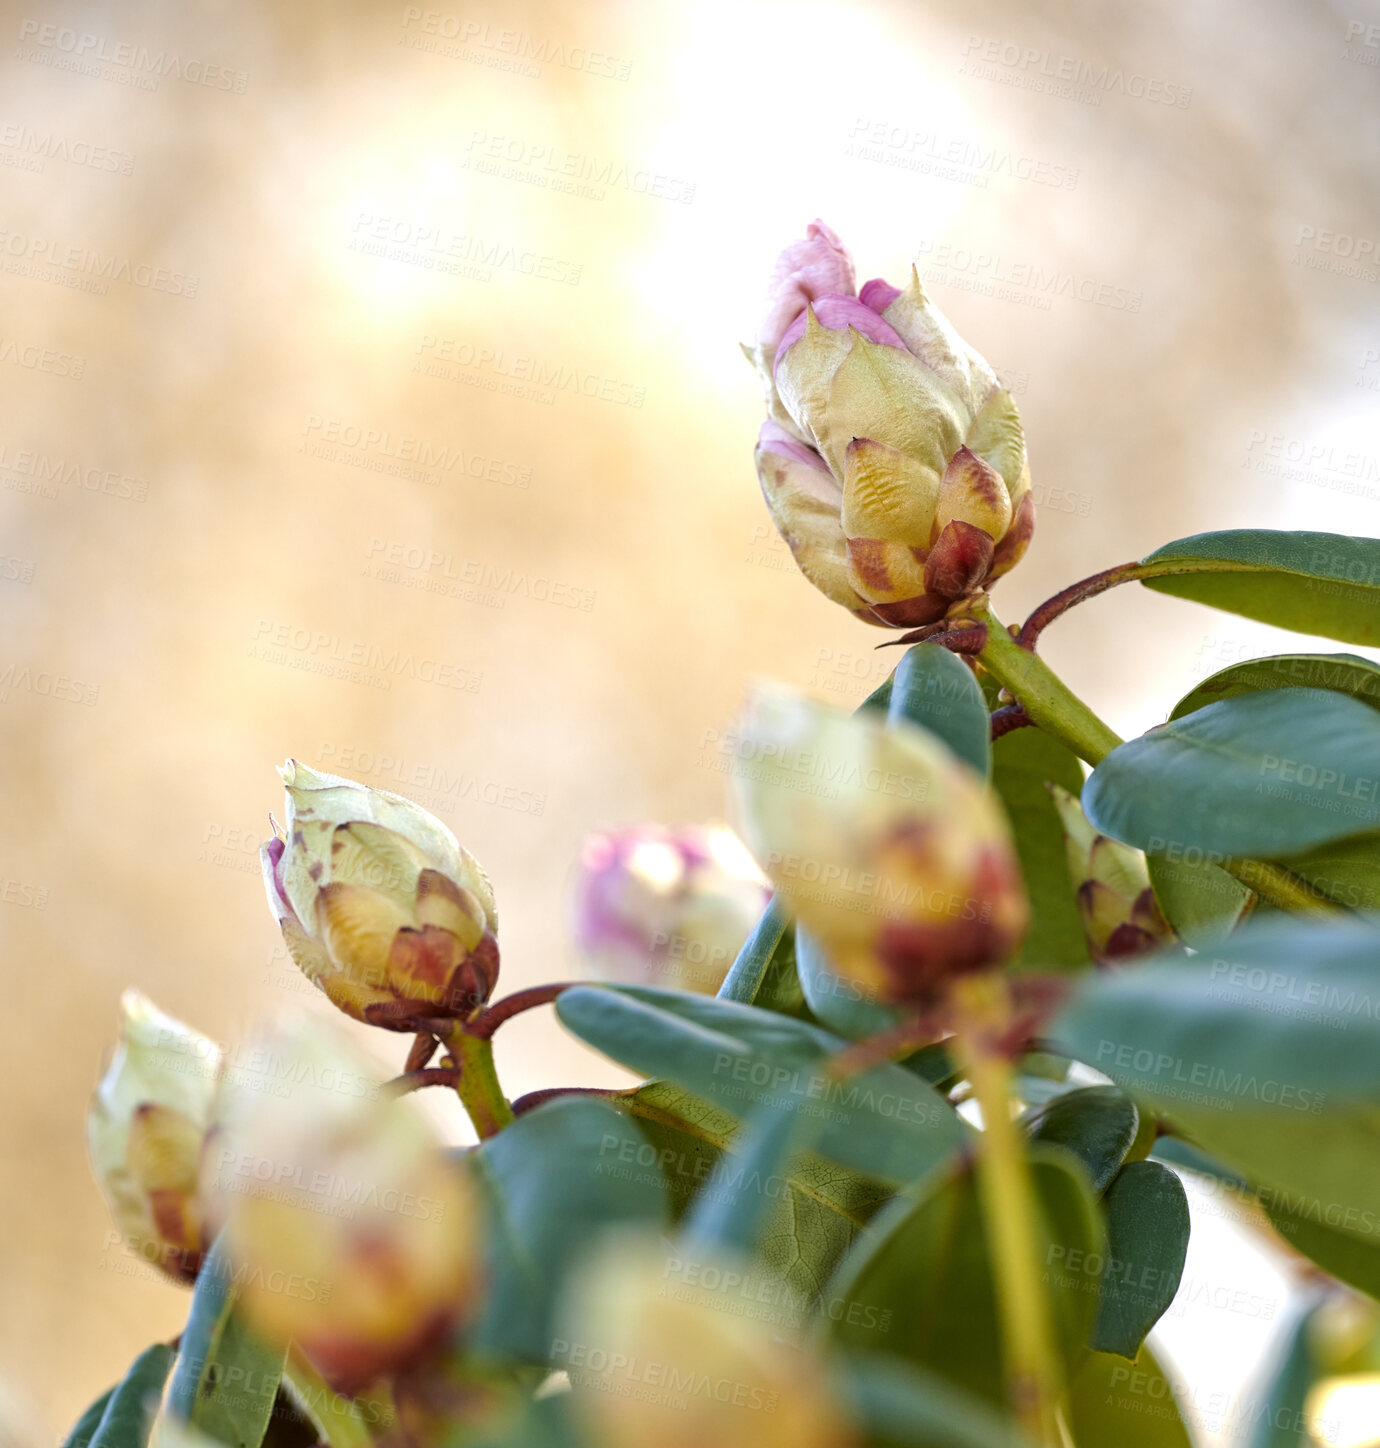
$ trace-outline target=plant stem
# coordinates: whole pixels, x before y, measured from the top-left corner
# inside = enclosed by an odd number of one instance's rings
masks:
[[[1023,1144],[1011,1118],[1011,1066],[995,1045],[1009,1022],[1010,1004],[1005,979],[999,975],[979,975],[957,982],[953,998],[960,1017],[956,1041],[966,1074],[981,1111],[983,1129],[978,1138],[978,1189],[991,1256],[991,1266],[1000,1317],[1008,1391],[1014,1412],[1032,1443],[1044,1448],[1060,1448],[1061,1440],[1057,1414],[1060,1384],[1047,1299],[1043,1289],[1036,1228],[1037,1206]]]
[[[456,1090],[481,1140],[491,1137],[513,1121],[513,1112],[503,1092],[495,1070],[491,1040],[470,1034],[460,1025],[455,1025],[446,1036],[446,1042],[460,1070]]]
[[[1093,767],[1124,741],[1080,700],[1036,653],[1018,643],[992,611],[989,600],[980,597],[971,611],[972,617],[986,625],[988,642],[978,657],[980,662],[1018,701],[1032,721],[1065,744]],[[1296,913],[1338,912],[1344,909],[1283,867],[1270,862],[1250,859],[1223,860],[1221,867],[1274,906]],[[1122,570],[1109,570],[1109,577],[1134,567],[1126,564]]]
[[[987,626],[987,642],[978,657],[983,666],[1015,697],[1035,724],[1064,742],[1089,764],[1095,765],[1123,741],[1076,696],[1036,653],[1021,647],[991,610],[990,604],[983,598],[972,611],[972,615]]]
[[[327,1448],[372,1448],[374,1440],[361,1409],[355,1402],[337,1395],[295,1346],[289,1353],[282,1375],[289,1397],[317,1431]],[[388,1415],[380,1414],[385,1423]]]

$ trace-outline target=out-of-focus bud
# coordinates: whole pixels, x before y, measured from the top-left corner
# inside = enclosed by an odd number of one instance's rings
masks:
[[[206,1160],[204,1189],[224,1220],[223,1236],[248,1322],[270,1343],[296,1343],[335,1391],[350,1396],[420,1356],[468,1319],[477,1301],[482,1247],[477,1194],[464,1166],[443,1154],[413,1101],[381,1096],[376,1077],[367,1064],[318,1023],[302,1021],[245,1053],[256,1069],[238,1072],[225,1101],[225,1127]]]
[[[210,1238],[198,1189],[198,1175],[204,1147],[212,1131],[221,1053],[213,1041],[159,1010],[148,998],[131,989],[122,995],[121,1040],[88,1108],[87,1137],[92,1167],[116,1221],[131,1248],[177,1281],[194,1280]]]
[[[1049,786],[1064,829],[1069,869],[1076,886],[1076,897],[1091,957],[1097,964],[1108,964],[1138,957],[1175,938],[1156,901],[1143,853],[1095,831],[1086,818],[1077,799],[1059,786]]]
[[[484,872],[442,822],[406,798],[313,770],[291,759],[280,769],[286,788],[286,837],[272,839],[260,849],[267,895],[295,963],[342,1011],[364,1021],[370,1006],[406,1001],[417,1004],[421,1014],[468,1016],[489,997],[498,976],[497,920],[492,888]]]
[[[750,701],[739,734],[747,767],[736,778],[745,838],[783,900],[818,939],[835,972],[879,1000],[924,1004],[939,998],[952,977],[998,965],[1012,954],[1026,930],[1029,909],[1005,818],[982,779],[933,736],[905,724],[891,729],[870,719],[830,709],[780,685],[759,687]]]
[[[597,1256],[578,1278],[567,1305],[555,1355],[570,1377],[575,1411],[596,1443],[612,1448],[842,1448],[855,1448],[857,1437],[827,1393],[824,1367],[813,1354],[778,1339],[769,1323],[742,1312],[741,1297],[704,1285],[749,1280],[754,1270],[741,1262],[686,1262],[668,1256],[658,1244],[618,1240]]]
[[[574,897],[574,923],[577,948],[588,971],[595,979],[666,986],[714,994],[769,900],[770,888],[741,841],[728,828],[691,826],[677,829],[648,825],[589,836],[582,845]]]
[[[1015,404],[984,359],[966,344],[924,291],[915,270],[905,291],[874,278],[855,297],[851,283],[829,291],[783,290],[773,280],[767,328],[775,336],[766,391],[769,417],[756,449],[758,473],[773,519],[811,582],[833,600],[876,623],[909,627],[936,622],[1015,566],[1029,544],[1034,524],[1034,506],[1021,422]],[[792,304],[797,313],[783,331],[775,331],[780,316]],[[767,349],[761,344],[750,356],[762,370]]]

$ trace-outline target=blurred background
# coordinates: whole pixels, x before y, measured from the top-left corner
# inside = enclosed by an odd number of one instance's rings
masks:
[[[1210,6],[914,0],[336,3],[87,6],[22,0],[2,11],[0,422],[0,775],[7,807],[0,914],[11,1017],[2,1052],[0,1342],[10,1415],[35,1444],[50,1439],[152,1339],[179,1330],[186,1298],[122,1250],[87,1170],[82,1119],[128,983],[232,1049],[260,1019],[289,1007],[330,1013],[287,963],[264,903],[256,856],[287,755],[410,795],[446,819],[495,879],[508,989],[572,974],[567,898],[581,837],[599,827],[723,819],[727,806],[715,745],[753,676],[767,673],[849,706],[895,663],[868,631],[805,584],[770,528],[751,465],[761,397],[736,344],[752,336],[771,260],[817,214],[843,233],[866,276],[903,281],[912,261],[957,326],[1000,370],[1023,408],[1040,511],[1033,550],[995,598],[1011,620],[1069,581],[1195,531],[1250,524],[1380,534],[1380,5],[1221,0]],[[1292,1310],[1287,1272],[1231,1230],[1224,1204],[1201,1198],[1184,1291],[1158,1336],[1207,1444],[1249,1441],[1241,1414]],[[1135,589],[1090,604],[1047,636],[1047,656],[1125,734],[1150,726],[1201,676],[1295,638]],[[498,1055],[508,1090],[619,1079],[538,1011],[504,1029]],[[399,1070],[405,1037],[367,1041],[385,1074]],[[459,1107],[429,1103],[460,1140]],[[1372,1442],[1334,1421],[1328,1443]]]

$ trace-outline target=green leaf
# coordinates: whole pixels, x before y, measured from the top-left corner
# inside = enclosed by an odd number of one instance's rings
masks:
[[[64,1444],[64,1448],[143,1448],[148,1441],[154,1417],[175,1356],[174,1348],[165,1344],[155,1344],[139,1355],[122,1381],[104,1394],[84,1412]]]
[[[1045,1145],[1063,1147],[1077,1156],[1088,1170],[1096,1194],[1101,1195],[1119,1172],[1138,1131],[1139,1115],[1134,1102],[1116,1087],[1094,1086],[1066,1092],[1024,1114],[1020,1122],[1031,1140]]]
[[[560,1098],[523,1115],[467,1155],[488,1206],[486,1307],[469,1340],[479,1351],[532,1364],[547,1363],[552,1348],[551,1314],[567,1275],[593,1241],[609,1227],[665,1222],[669,1215],[666,1179],[657,1161],[646,1159],[646,1141],[633,1123],[607,1103],[588,1098]]]
[[[1238,927],[1248,915],[1256,900],[1254,893],[1216,864],[1167,858],[1161,855],[1147,855],[1147,867],[1155,897],[1166,920],[1183,941],[1194,948],[1206,949]]]
[[[1257,1420],[1248,1448],[1298,1448],[1302,1437],[1300,1427],[1305,1421],[1305,1408],[1308,1395],[1319,1374],[1311,1339],[1312,1320],[1318,1304],[1312,1303],[1302,1310],[1277,1357],[1266,1398],[1251,1415]]]
[[[858,982],[841,977],[832,971],[817,939],[802,925],[797,927],[795,956],[799,979],[809,1010],[826,1028],[847,1039],[860,1041],[900,1023],[907,1015],[902,1008],[887,1004]]]
[[[536,1400],[529,1400],[516,1404],[493,1425],[468,1427],[462,1438],[445,1439],[448,1445],[464,1444],[466,1448],[589,1448],[588,1440],[580,1434],[573,1420],[572,1408],[573,1400],[571,1394],[559,1394]]]
[[[787,912],[774,896],[737,956],[717,994],[720,999],[752,1005],[772,975],[785,969],[794,949],[793,937]]]
[[[758,1260],[764,1271],[781,1281],[801,1317],[837,1310],[824,1294],[831,1274],[867,1222],[893,1194],[874,1178],[855,1173],[810,1152],[800,1155],[767,1194],[769,1211],[760,1233]],[[670,1082],[652,1082],[615,1101],[636,1120],[676,1192],[692,1194],[713,1176],[739,1129],[734,1118]]]
[[[1082,970],[1091,965],[1086,938],[1076,903],[1076,883],[1069,872],[1063,829],[1047,785],[1053,783],[1078,798],[1085,782],[1081,762],[1071,750],[1041,729],[1030,727],[1008,733],[993,743],[992,784],[1007,811],[1031,908],[1031,925],[1019,958],[1035,970]]]
[[[889,727],[905,722],[922,727],[937,736],[953,753],[985,777],[991,765],[990,722],[982,691],[971,668],[956,655],[937,644],[925,642],[911,646],[893,673],[887,720]]]
[[[1093,1353],[1073,1382],[1068,1401],[1069,1422],[1077,1448],[1191,1448],[1194,1444],[1182,1419],[1171,1385],[1148,1346],[1142,1348],[1134,1366],[1111,1354]]]
[[[1180,1284],[1190,1233],[1189,1209],[1184,1188],[1173,1171],[1157,1162],[1135,1161],[1124,1166],[1108,1189],[1103,1203],[1107,1226],[1107,1258],[1099,1286],[1099,1311],[1090,1342],[1096,1350],[1135,1360],[1146,1335],[1172,1303]]]
[[[869,1448],[1028,1448],[1028,1440],[1021,1437],[1009,1420],[986,1401],[951,1385],[938,1375],[896,1359],[875,1355],[846,1357],[837,1371],[837,1397],[849,1405],[852,1419],[865,1431]]]
[[[1362,1218],[1363,1236],[1328,1226],[1320,1210],[1314,1217],[1282,1205],[1273,1192],[1265,1191],[1261,1197],[1261,1205],[1275,1228],[1290,1247],[1307,1257],[1330,1275],[1380,1300],[1380,1244],[1375,1235],[1380,1229],[1380,1217],[1370,1212],[1368,1221]]]
[[[670,990],[632,986],[580,986],[565,992],[555,1005],[559,1019],[580,1038],[632,1070],[666,1078],[739,1119],[763,1099],[826,1119],[818,1150],[836,1162],[893,1182],[914,1181],[953,1157],[964,1144],[967,1129],[947,1101],[917,1074],[890,1063],[841,1081],[827,1075],[826,1064],[849,1043],[813,1025],[737,1003]]]
[[[1112,751],[1093,772],[1082,794],[1084,812],[1096,829],[1151,853],[1205,857],[1260,856],[1271,858],[1305,851],[1380,826],[1380,720],[1373,709],[1336,692],[1298,688],[1245,695],[1214,704],[1160,727]]]
[[[1235,664],[1207,678],[1176,704],[1170,715],[1170,719],[1177,719],[1213,703],[1247,694],[1296,687],[1333,690],[1353,697],[1380,710],[1380,665],[1352,654],[1289,654],[1264,657]]]
[[[63,1441],[63,1448],[88,1448],[102,1419],[107,1406],[116,1389],[112,1387],[99,1396],[83,1413],[69,1434]],[[169,1348],[169,1366],[172,1354]]]
[[[200,1269],[168,1390],[168,1410],[205,1435],[234,1448],[258,1448],[268,1428],[283,1368],[284,1353],[263,1343],[250,1330],[236,1310],[239,1294],[231,1266],[218,1238]]]
[[[1197,535],[1170,543],[1150,554],[1143,562],[1162,566],[1164,574],[1142,580],[1146,587],[1288,629],[1363,645],[1380,645],[1380,540],[1325,533],[1260,530],[1234,530]]]
[[[829,1326],[828,1335],[836,1345],[852,1351],[892,1355],[940,1374],[950,1383],[1001,1405],[1005,1403],[1000,1326],[976,1177],[967,1169],[939,1173],[876,1217],[839,1268],[829,1292],[850,1308]],[[1082,1362],[1097,1301],[1088,1289],[1087,1264],[1102,1256],[1103,1234],[1095,1199],[1081,1163],[1061,1149],[1036,1147],[1031,1153],[1032,1179],[1039,1206],[1037,1229],[1057,1350],[1067,1373]]]
[[[1154,958],[1130,970],[1084,978],[1047,1031],[1070,1052],[1112,1078],[1208,1153],[1251,1181],[1285,1194],[1280,1204],[1361,1235],[1380,1193],[1380,981],[1376,969],[1380,937],[1367,921],[1278,917],[1251,922],[1209,956]]]
[[[1353,910],[1380,910],[1380,833],[1366,833],[1330,843],[1299,855],[1281,857],[1280,863],[1313,886],[1319,895]]]

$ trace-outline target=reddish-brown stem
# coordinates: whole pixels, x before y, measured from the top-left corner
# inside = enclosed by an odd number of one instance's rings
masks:
[[[404,1068],[404,1074],[427,1067],[441,1043],[429,1032],[425,1031],[418,1033],[410,1049]]]
[[[1142,576],[1144,565],[1137,560],[1102,571],[1071,585],[1047,600],[1031,613],[1016,636],[1016,641],[1021,647],[1033,652],[1044,629],[1070,608],[1124,582],[1132,581]]]
[[[409,1071],[386,1083],[384,1089],[392,1095],[399,1096],[430,1086],[440,1086],[455,1087],[460,1080],[461,1070],[458,1066],[425,1068]]]
[[[828,1075],[835,1079],[842,1079],[904,1057],[942,1038],[945,1028],[942,1012],[918,1010],[895,1026],[860,1041],[833,1056],[828,1061]]]
[[[498,1028],[505,1022],[520,1013],[551,1002],[565,991],[574,987],[581,982],[560,982],[531,988],[517,992],[491,1005],[475,1019],[467,1023],[464,1028],[467,1034],[482,1039],[490,1039]]]
[[[514,1116],[520,1116],[554,1099],[571,1096],[587,1096],[607,1098],[614,1098],[621,1094],[617,1089],[601,1088],[558,1087],[537,1090],[526,1094],[512,1102],[511,1107]]]
[[[994,741],[1017,729],[1032,726],[1034,722],[1021,704],[1011,704],[994,710],[990,717],[990,739]]]
[[[970,623],[933,632],[931,626],[925,626],[878,646],[882,647],[920,642],[933,642],[957,654],[974,656],[981,653],[987,642],[987,629],[985,625]]]

